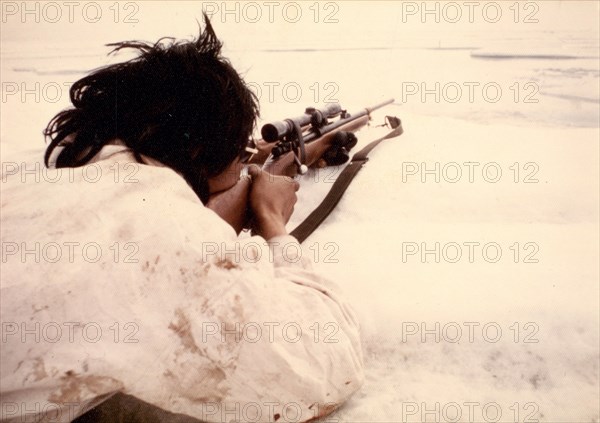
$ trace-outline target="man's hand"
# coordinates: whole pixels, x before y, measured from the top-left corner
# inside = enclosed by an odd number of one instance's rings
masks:
[[[291,178],[286,176],[275,176],[262,170],[257,165],[251,165],[248,169],[248,173],[252,178],[253,181],[249,197],[249,203],[254,215],[255,223],[254,230],[257,234],[268,240],[274,237],[288,234],[284,226],[290,218],[297,200],[296,192],[299,188],[299,183]]]

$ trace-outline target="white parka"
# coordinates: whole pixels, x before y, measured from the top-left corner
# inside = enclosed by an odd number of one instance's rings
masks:
[[[33,165],[6,168],[2,185],[2,251],[1,296],[2,347],[1,373],[2,419],[17,422],[24,416],[44,412],[55,421],[68,421],[83,413],[107,393],[120,390],[165,409],[207,421],[304,421],[330,413],[352,395],[364,381],[358,322],[336,286],[311,270],[311,260],[291,235],[266,241],[258,236],[239,240],[232,228],[202,204],[180,175],[169,168],[138,164],[130,153],[119,146],[106,146],[93,162],[80,168],[32,171]]]

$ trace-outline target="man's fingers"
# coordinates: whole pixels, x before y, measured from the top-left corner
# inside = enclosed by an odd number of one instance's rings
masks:
[[[285,180],[287,182],[292,184],[295,192],[299,190],[301,184],[297,180],[291,177],[287,176],[274,176],[267,173],[261,169],[258,165],[253,164],[248,166],[248,175],[250,175],[253,180],[257,178],[266,173],[269,177],[275,179],[270,179],[271,182],[277,181],[277,179],[281,180]]]

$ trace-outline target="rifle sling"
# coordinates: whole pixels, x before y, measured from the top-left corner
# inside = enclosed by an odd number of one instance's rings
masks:
[[[295,228],[290,234],[296,238],[300,244],[305,241],[319,226],[328,216],[333,210],[338,203],[353,179],[359,171],[369,159],[368,155],[378,144],[387,139],[401,135],[403,130],[400,119],[394,117],[386,116],[386,119],[393,129],[384,136],[370,143],[354,155],[351,160],[336,180],[323,200],[304,221]]]

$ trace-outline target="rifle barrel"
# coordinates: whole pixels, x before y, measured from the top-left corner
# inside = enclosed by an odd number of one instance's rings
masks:
[[[363,116],[368,115],[370,120],[370,113],[385,106],[394,102],[393,97],[387,100],[370,107],[365,108],[356,113],[352,114],[347,118],[340,119],[337,121],[325,126],[318,131],[319,132],[318,136],[309,138],[308,136],[304,138],[305,142],[309,142],[316,138],[334,130],[338,128],[346,123],[359,118]]]
[[[369,113],[380,108],[385,106],[394,102],[394,98],[390,98],[374,106],[366,108],[367,112]]]

